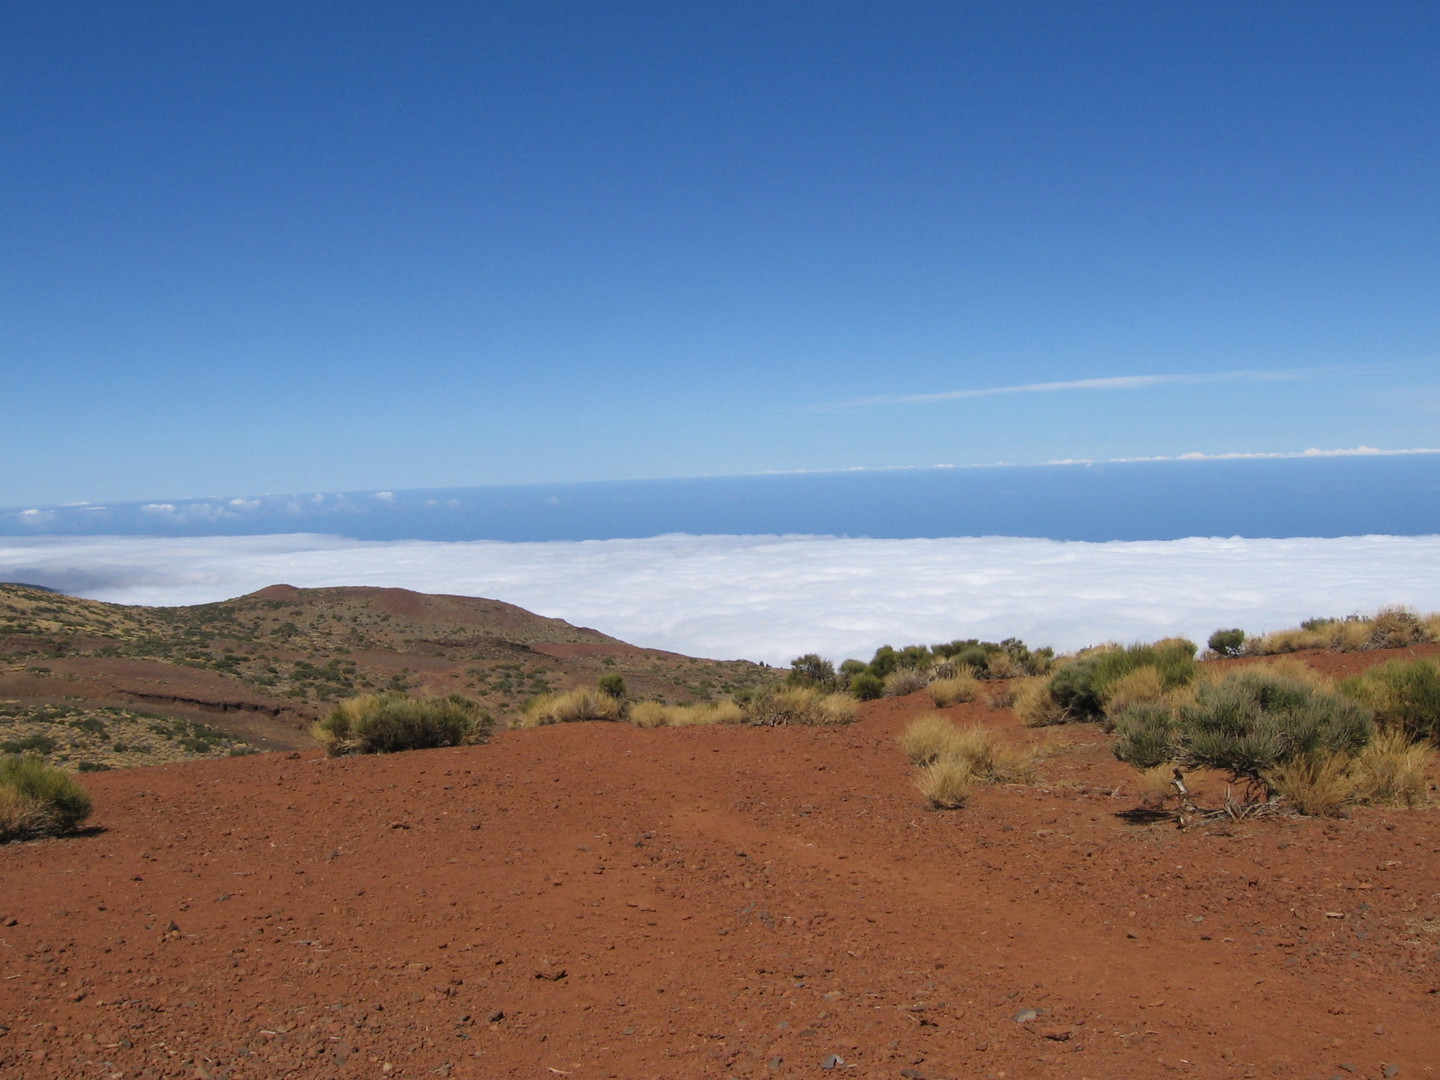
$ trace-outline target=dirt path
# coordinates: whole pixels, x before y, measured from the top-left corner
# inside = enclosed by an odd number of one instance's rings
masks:
[[[1440,821],[1433,811],[1365,811],[1349,822],[1267,821],[1204,831],[1124,824],[1127,776],[1090,727],[1066,733],[1042,769],[1045,787],[983,790],[961,813],[926,812],[893,737],[919,701],[875,702],[847,729],[643,729],[592,724],[505,733],[490,746],[341,761],[285,754],[93,775],[97,835],[0,848],[0,1074],[19,1077],[754,1077],[841,1075],[907,1077],[1425,1077],[1440,1068]],[[952,712],[1015,728],[1010,714],[964,705]]]

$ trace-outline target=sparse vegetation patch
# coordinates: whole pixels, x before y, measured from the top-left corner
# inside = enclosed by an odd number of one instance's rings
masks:
[[[382,694],[362,695],[342,702],[314,729],[316,738],[331,756],[360,753],[391,753],[408,750],[427,749],[486,741],[493,727],[491,716],[473,701],[457,694],[442,697],[412,698],[402,692],[390,691]]]

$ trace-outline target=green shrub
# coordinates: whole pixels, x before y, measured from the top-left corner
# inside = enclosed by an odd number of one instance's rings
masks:
[[[851,676],[849,684],[849,693],[858,700],[862,701],[878,699],[883,696],[885,688],[884,680],[866,670]]]
[[[597,682],[598,690],[618,700],[626,697],[627,691],[623,676],[617,672],[610,672],[600,676]]]
[[[459,745],[487,740],[494,724],[490,715],[473,701],[457,694],[441,697],[412,698],[397,690],[379,694],[368,694],[342,701],[317,727],[315,735],[331,756],[358,753],[385,753]]]
[[[1346,680],[1341,685],[1341,690],[1363,702],[1374,710],[1376,721],[1384,728],[1402,730],[1413,738],[1422,738],[1440,744],[1440,663],[1429,659],[1392,660]]]
[[[1050,694],[1066,720],[1083,722],[1100,720],[1104,716],[1107,692],[1112,685],[1128,674],[1143,667],[1152,667],[1159,673],[1162,688],[1167,691],[1187,685],[1197,677],[1200,668],[1195,659],[1196,645],[1186,639],[1172,638],[1153,643],[1125,646],[1105,646],[1084,654],[1059,668],[1051,678],[1049,686]]]
[[[1200,686],[1193,703],[1181,705],[1167,722],[1165,706],[1135,705],[1116,718],[1120,737],[1115,747],[1116,756],[1143,769],[1170,759],[1188,768],[1203,767],[1227,771],[1233,779],[1254,781],[1273,791],[1272,775],[1275,769],[1297,759],[1353,755],[1368,743],[1374,731],[1371,711],[1359,703],[1310,684],[1253,669],[1233,674],[1222,682]]]
[[[1115,720],[1115,729],[1118,737],[1112,749],[1117,758],[1142,770],[1148,770],[1170,761],[1176,756],[1175,735],[1176,718],[1174,712],[1165,704],[1141,702],[1129,705],[1119,713]]]
[[[851,693],[863,700],[881,696],[884,684],[892,677],[906,679],[900,672],[911,670],[922,673],[927,681],[953,677],[966,671],[977,677],[999,679],[1050,672],[1054,659],[1054,651],[1048,648],[1030,650],[1021,639],[1010,638],[998,643],[968,639],[930,646],[909,645],[897,650],[889,645],[879,647],[868,664],[858,660],[847,660],[840,666],[840,677]],[[810,658],[802,657],[793,663],[797,665]]]
[[[63,770],[47,765],[39,757],[27,755],[0,758],[0,842],[73,831],[90,813],[92,806],[88,793]]]
[[[54,738],[39,733],[27,735],[21,738],[0,743],[0,753],[9,754],[26,754],[33,753],[41,756],[51,754],[56,748],[57,744]]]
[[[1207,641],[1208,648],[1221,657],[1237,657],[1242,655],[1246,634],[1241,628],[1216,630]]]
[[[813,687],[829,693],[839,689],[840,680],[832,663],[816,654],[812,653],[792,659],[790,670],[785,680],[787,685]]]

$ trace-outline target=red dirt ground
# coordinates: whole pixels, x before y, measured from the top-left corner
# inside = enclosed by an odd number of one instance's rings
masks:
[[[287,753],[86,776],[97,805],[92,835],[3,847],[0,860],[0,1074],[19,1078],[534,1077],[710,1078],[844,1075],[905,1078],[1424,1077],[1440,1069],[1440,822],[1436,811],[1362,810],[1349,820],[1274,819],[1183,830],[1116,817],[1137,805],[1132,776],[1093,726],[1055,732],[1038,787],[982,788],[962,812],[927,812],[894,737],[924,702],[918,697],[867,704],[855,726],[826,729],[693,728],[649,730],[597,723],[502,733],[491,745],[363,759]],[[1008,712],[970,704],[947,711],[1035,740]]]

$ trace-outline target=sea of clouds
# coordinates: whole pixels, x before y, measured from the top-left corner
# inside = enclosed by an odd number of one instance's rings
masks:
[[[1440,536],[1370,536],[1334,539],[1221,539],[1091,543],[1003,537],[888,540],[800,536],[662,536],[645,539],[520,543],[494,542],[360,541],[325,535],[291,534],[247,537],[45,537],[0,539],[0,580],[46,585],[72,594],[119,603],[181,606],[224,599],[282,582],[301,587],[369,585],[495,598],[596,629],[636,644],[714,658],[744,658],[782,665],[801,653],[866,658],[881,644],[1017,637],[1064,651],[1108,640],[1133,641],[1183,634],[1202,643],[1215,628],[1237,626],[1253,633],[1292,625],[1307,617],[1365,612],[1398,603],[1426,612],[1440,609]]]

